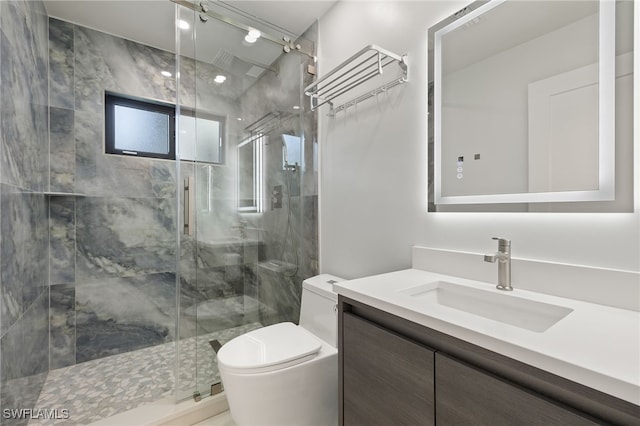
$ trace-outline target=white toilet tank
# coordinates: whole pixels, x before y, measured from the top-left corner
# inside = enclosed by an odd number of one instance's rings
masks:
[[[321,274],[304,280],[303,285],[301,307],[299,325],[331,345],[337,348],[337,293],[333,292],[333,283],[343,281],[344,279],[327,274]]]

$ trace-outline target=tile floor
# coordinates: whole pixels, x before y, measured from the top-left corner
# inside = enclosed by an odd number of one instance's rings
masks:
[[[35,408],[40,409],[68,409],[70,419],[44,420],[31,420],[28,425],[43,426],[62,424],[66,426],[83,425],[123,412],[153,401],[172,396],[174,387],[175,342],[108,357],[50,371]],[[199,383],[213,383],[219,379],[214,353],[208,341],[216,339],[223,344],[234,337],[262,326],[255,322],[197,337],[182,340],[179,346],[180,353],[179,394],[187,397],[194,391],[197,377]],[[233,423],[215,423],[216,426],[227,426]]]

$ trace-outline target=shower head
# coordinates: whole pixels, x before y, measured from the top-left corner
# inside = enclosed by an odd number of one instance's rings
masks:
[[[238,76],[248,76],[254,78],[259,77],[266,69],[277,74],[278,68],[273,66],[265,65],[250,59],[238,56],[224,49],[220,49],[212,59],[211,64],[225,71]]]

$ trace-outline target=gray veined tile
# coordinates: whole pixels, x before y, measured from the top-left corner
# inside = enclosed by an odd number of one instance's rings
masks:
[[[1,173],[0,181],[21,187],[39,191],[43,190],[47,172],[48,120],[46,64],[47,58],[46,48],[47,44],[46,22],[38,24],[37,13],[30,10],[36,6],[25,4],[30,2],[0,2],[1,14],[0,49],[2,53],[2,60],[0,64],[2,103],[2,113],[0,124],[3,142],[0,152]],[[40,42],[45,49],[37,48]]]
[[[75,364],[76,360],[75,288],[73,284],[64,284],[50,286],[50,311],[49,315],[50,323],[50,369],[55,369]]]
[[[48,104],[47,76],[48,46],[47,17],[43,2],[14,1],[1,3],[0,26],[4,40],[3,49],[3,63],[13,72],[9,74],[4,74],[3,87],[7,91],[2,94],[8,96],[22,104],[31,103],[43,105]]]
[[[175,323],[175,273],[166,273],[124,278],[105,279],[100,282],[76,286],[76,361],[80,362],[155,345],[173,340]]]
[[[74,95],[74,25],[70,23],[53,18],[49,18],[49,64],[50,106],[68,109],[73,109],[75,104]]]
[[[27,104],[21,104],[5,95],[6,91],[2,87],[3,99],[2,115],[0,122],[3,144],[0,148],[1,178],[2,182],[35,191],[43,191],[47,182],[48,168],[48,109],[47,105]]]
[[[117,86],[104,59],[105,55],[117,53],[115,49],[108,50],[99,48],[92,39],[97,37],[98,32],[76,25],[74,33],[74,51],[75,55],[74,84],[75,106],[76,110],[91,111],[101,111],[100,107],[104,105],[104,88],[112,89]],[[104,37],[109,37],[105,33]]]
[[[74,132],[74,122],[75,115],[73,110],[51,107],[50,110],[50,191],[59,192],[75,192],[75,182],[76,152]]]
[[[75,283],[75,197],[51,197],[49,203],[49,245],[50,277],[50,284]]]
[[[44,290],[47,282],[47,252],[46,203],[43,195],[22,191],[15,187],[2,184],[0,188],[0,225],[2,237],[0,244],[0,278],[2,285],[0,292],[0,298],[1,334],[14,324],[21,314],[26,311],[29,307]]]
[[[103,113],[99,111],[77,111],[75,113],[74,133],[75,143],[75,157],[76,191],[90,196],[117,197],[152,197],[175,198],[175,163],[167,161],[115,155],[108,155],[104,153],[103,133]]]
[[[74,116],[74,126],[73,133],[75,142],[76,156],[76,169],[77,191],[83,193],[90,195],[96,195],[96,191],[92,191],[89,189],[96,185],[92,182],[100,178],[97,169],[99,156],[103,153],[101,148],[103,131],[102,126],[97,127],[96,123],[102,123],[102,116],[100,112],[86,111],[75,111]]]
[[[48,292],[43,292],[38,297],[25,312],[20,321],[24,324],[23,335],[23,339],[22,372],[23,376],[32,376],[47,372],[49,368],[49,355],[48,350],[49,328],[49,298]]]
[[[161,272],[175,272],[175,254],[176,242],[175,238],[176,214],[175,206],[173,200],[145,198],[102,198],[86,197],[77,199],[76,208],[76,230],[77,260],[76,283],[94,282],[106,277],[119,277],[140,275]]]
[[[45,380],[48,368],[48,320],[48,299],[44,292],[31,306],[11,329],[0,340],[0,402],[1,407],[13,408],[34,407]]]
[[[103,97],[104,89],[128,95],[175,102],[175,80],[165,78],[160,74],[160,70],[168,70],[173,73],[175,66],[174,54],[82,27],[76,26],[74,39],[76,68],[75,69],[75,83],[76,109],[86,110],[91,109],[96,110],[96,106],[103,105]]]
[[[176,185],[178,184],[176,180],[176,164],[172,161],[149,160],[149,172],[152,196],[158,198],[163,198],[176,199]]]

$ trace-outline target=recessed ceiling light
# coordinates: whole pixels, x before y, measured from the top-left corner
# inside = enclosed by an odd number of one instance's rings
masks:
[[[294,105],[292,108],[295,110],[299,110],[301,107],[298,105]]]
[[[257,39],[261,37],[261,32],[258,30],[251,28],[250,27],[247,34],[244,39],[247,43],[254,43],[258,40]]]
[[[184,20],[178,20],[177,23],[178,28],[182,29],[183,30],[187,30],[190,28],[190,24],[186,21]]]
[[[162,73],[161,74],[166,77],[170,77],[173,75],[169,72],[164,70],[160,72]]]
[[[251,28],[250,28],[248,32],[248,36],[249,36],[256,39],[260,37],[261,36],[261,32],[258,30]]]
[[[219,74],[221,75],[216,75],[215,79],[214,77],[214,82],[219,84],[224,82],[226,80],[226,76]]]
[[[242,121],[242,118],[241,117],[237,117],[237,118],[238,121]]]

